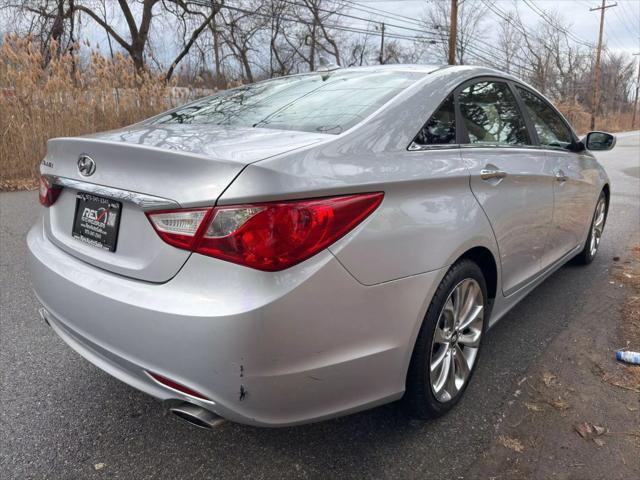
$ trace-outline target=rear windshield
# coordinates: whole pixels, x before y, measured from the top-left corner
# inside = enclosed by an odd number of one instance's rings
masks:
[[[177,123],[281,129],[338,134],[358,123],[385,103],[424,75],[418,72],[396,71],[344,72],[334,71],[330,73],[318,73],[275,79],[228,90],[186,105],[153,120],[154,124]]]

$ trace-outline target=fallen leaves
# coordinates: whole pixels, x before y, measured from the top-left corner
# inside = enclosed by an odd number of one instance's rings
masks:
[[[562,411],[569,409],[570,405],[569,405],[568,401],[567,401],[561,397],[558,397],[555,399],[546,400],[546,404],[547,403],[551,406],[557,410]]]
[[[605,427],[586,422],[581,423],[573,425],[575,430],[584,440],[593,440],[597,445],[601,446],[605,445],[603,441],[597,437],[601,436],[607,432],[607,430]]]
[[[622,343],[625,343],[627,348],[637,351],[640,347],[640,244],[636,244],[631,250],[631,254],[622,269],[618,270],[613,273],[615,279],[625,284],[630,290],[621,311],[622,319],[619,326],[618,336]],[[606,382],[616,387],[640,394],[640,370],[638,366],[617,364],[615,372],[601,378]]]
[[[640,372],[637,366],[621,365],[617,365],[618,369],[615,373],[607,373],[602,366],[594,362],[592,370],[593,373],[600,378],[600,380],[610,385],[626,390],[638,393],[640,393]]]
[[[555,380],[556,380],[557,376],[552,373],[548,371],[544,371],[546,372],[543,372],[542,379],[544,383],[547,387],[549,387],[554,384]]]
[[[558,396],[554,398],[548,398],[548,393],[541,390],[532,385],[528,386],[539,395],[538,400],[534,402],[525,402],[525,407],[531,411],[542,411],[541,407],[537,405],[543,403],[548,405],[559,411],[564,411],[570,408],[570,403],[561,396]],[[558,387],[557,376],[549,371],[545,371],[542,375],[542,380],[546,387]],[[572,388],[567,390],[572,391]]]
[[[498,438],[499,443],[504,447],[518,453],[522,453],[524,451],[524,447],[520,440],[504,435],[500,435]]]
[[[534,403],[526,402],[524,402],[525,407],[529,410],[538,412],[544,410],[540,406]]]

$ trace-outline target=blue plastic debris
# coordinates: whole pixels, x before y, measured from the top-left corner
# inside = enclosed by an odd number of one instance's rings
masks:
[[[616,351],[616,360],[632,364],[640,365],[640,352],[622,351]]]

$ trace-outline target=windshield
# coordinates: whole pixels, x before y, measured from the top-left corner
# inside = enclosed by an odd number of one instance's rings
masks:
[[[155,124],[174,123],[266,128],[338,134],[353,126],[424,75],[417,72],[401,71],[387,71],[345,72],[335,71],[330,73],[318,73],[275,79],[228,90],[192,103],[161,116],[151,122]]]

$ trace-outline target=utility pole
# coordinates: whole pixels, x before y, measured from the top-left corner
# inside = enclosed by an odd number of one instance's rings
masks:
[[[379,60],[379,64],[384,64],[384,49],[385,29],[385,24],[383,21],[381,24],[381,40],[380,49]]]
[[[596,53],[594,77],[592,104],[592,108],[590,126],[591,131],[595,129],[595,122],[599,101],[600,71],[600,64],[604,23],[604,16],[606,8],[611,8],[617,6],[617,3],[606,5],[606,0],[602,0],[601,6],[599,7],[590,8],[590,11],[600,10],[600,23],[598,41]]]
[[[633,55],[638,56],[639,56],[638,61],[638,76],[636,84],[634,104],[633,108],[632,125],[632,129],[635,128],[636,118],[638,107],[638,99],[640,87],[640,52]]]
[[[453,66],[456,62],[456,54],[457,32],[458,3],[458,0],[451,0],[450,25],[449,33],[448,58],[448,64]]]

